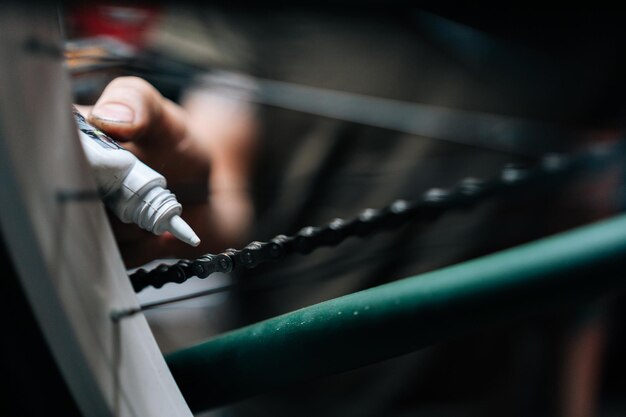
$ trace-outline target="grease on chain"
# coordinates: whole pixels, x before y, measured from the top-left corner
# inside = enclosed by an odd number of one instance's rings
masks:
[[[418,199],[413,201],[397,200],[382,209],[365,209],[356,218],[349,220],[335,219],[323,227],[307,226],[293,236],[279,235],[267,242],[254,241],[242,249],[229,249],[219,254],[208,254],[194,260],[181,260],[171,266],[163,264],[149,271],[140,269],[129,276],[136,293],[149,286],[160,288],[168,282],[181,283],[192,277],[205,278],[216,272],[228,273],[237,268],[253,268],[264,263],[275,262],[292,253],[307,254],[320,247],[337,245],[352,236],[365,237],[375,232],[398,227],[410,221],[432,222],[450,209],[466,209],[487,198],[519,192],[523,188],[553,185],[589,168],[602,168],[623,155],[624,143],[620,141],[610,145],[597,145],[586,151],[569,156],[554,154],[545,154],[538,164],[532,167],[526,167],[516,164],[507,164],[496,177],[486,180],[467,178],[460,181],[456,186],[449,189],[434,188],[427,191]]]

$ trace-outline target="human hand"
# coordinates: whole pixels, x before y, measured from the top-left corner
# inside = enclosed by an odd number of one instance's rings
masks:
[[[247,230],[252,220],[252,209],[247,189],[241,184],[246,181],[254,140],[254,123],[250,114],[242,113],[235,116],[230,110],[225,114],[222,106],[204,102],[199,107],[197,101],[189,111],[161,96],[156,89],[144,80],[134,77],[120,77],[111,82],[93,107],[77,106],[92,124],[121,142],[124,147],[135,154],[145,163],[165,176],[171,189],[183,206],[183,217],[203,241],[199,247],[193,248],[179,241],[168,233],[158,237],[132,224],[127,225],[112,217],[112,225],[122,254],[128,267],[135,266],[153,259],[172,257],[192,258],[208,252],[215,253],[231,246],[237,246],[244,242]],[[208,195],[209,185],[223,189],[224,179],[236,178],[239,186],[222,195]],[[199,119],[208,119],[207,114],[214,123],[208,124]],[[210,166],[217,156],[220,162]]]

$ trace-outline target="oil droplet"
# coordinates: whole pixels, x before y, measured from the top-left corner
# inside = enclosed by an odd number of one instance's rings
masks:
[[[359,312],[358,311],[354,311],[353,314],[354,316],[355,314],[355,316],[359,314]]]
[[[274,330],[279,331],[280,329],[280,327],[276,327],[276,329]]]
[[[302,325],[306,324],[306,322],[302,321],[304,322],[299,323]]]
[[[342,311],[340,311],[336,314],[341,315],[342,313]]]

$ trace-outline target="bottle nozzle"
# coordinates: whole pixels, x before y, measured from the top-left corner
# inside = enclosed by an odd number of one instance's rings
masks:
[[[189,225],[178,215],[175,215],[170,218],[165,230],[169,231],[173,235],[180,240],[192,246],[197,247],[200,243],[200,239],[195,233]]]

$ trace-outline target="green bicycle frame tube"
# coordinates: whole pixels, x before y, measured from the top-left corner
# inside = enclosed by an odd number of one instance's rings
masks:
[[[279,387],[360,367],[416,350],[481,326],[497,323],[554,304],[588,299],[624,285],[623,268],[626,263],[626,214],[620,216],[459,264],[355,293],[311,306],[229,332],[203,343],[167,355],[166,360],[190,407],[196,411],[224,404]]]

